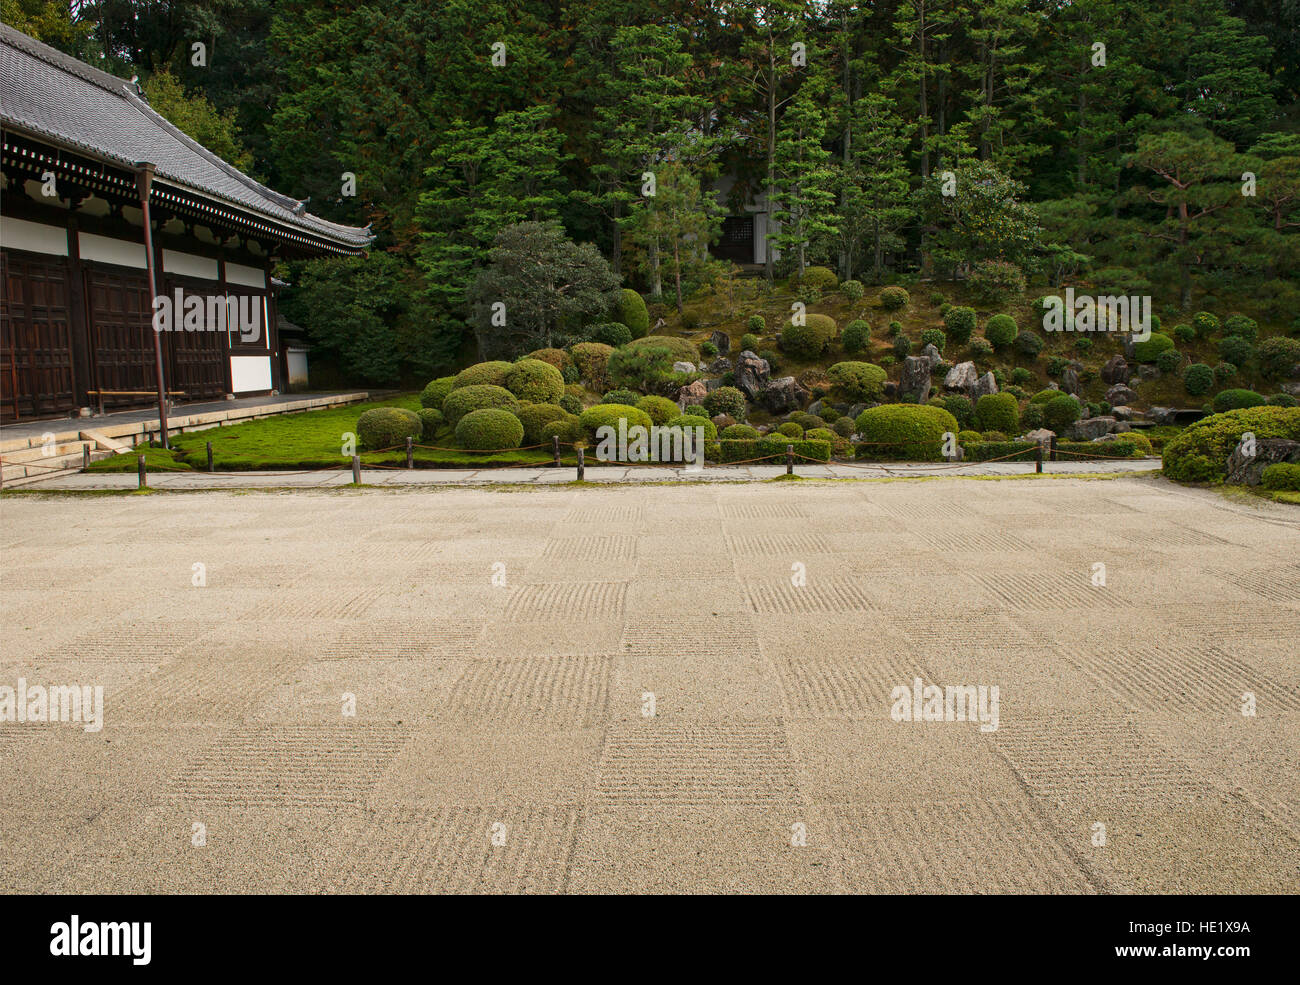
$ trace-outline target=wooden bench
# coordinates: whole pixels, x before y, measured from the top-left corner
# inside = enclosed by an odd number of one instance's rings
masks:
[[[105,396],[157,396],[157,390],[143,391],[97,390],[87,390],[87,395],[97,397],[98,407],[98,414],[101,416],[105,414],[104,401]],[[168,390],[166,394],[170,411],[172,399],[176,397],[185,397],[187,392]]]

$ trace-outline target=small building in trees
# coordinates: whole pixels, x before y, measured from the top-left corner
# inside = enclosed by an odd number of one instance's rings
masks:
[[[0,280],[3,286],[0,332],[0,420],[73,416],[83,407],[123,408],[153,404],[157,391],[153,290],[199,313],[176,330],[160,333],[165,387],[191,401],[285,390],[287,362],[279,338],[270,268],[280,258],[361,254],[373,239],[368,230],[328,222],[305,211],[305,203],[266,188],[188,137],[151,109],[137,87],[0,24],[0,126],[3,132],[3,183],[0,187]],[[213,322],[214,304],[190,303],[194,295],[206,301],[235,297],[260,314],[261,331],[256,338]],[[147,210],[151,236],[144,235]]]
[[[768,250],[772,250],[773,260],[779,259],[779,253],[768,240],[768,236],[779,231],[780,224],[771,218],[765,193],[761,191],[752,195],[745,194],[742,186],[733,175],[725,175],[715,184],[714,195],[725,211],[718,240],[709,248],[713,256],[747,267],[766,264]]]

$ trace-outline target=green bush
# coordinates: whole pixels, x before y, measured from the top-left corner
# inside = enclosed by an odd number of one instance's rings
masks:
[[[598,441],[597,430],[603,426],[612,426],[617,432],[621,418],[626,421],[627,430],[639,425],[648,429],[654,423],[647,413],[634,406],[619,404],[600,404],[587,409],[578,418],[585,437],[592,445]]]
[[[975,420],[980,431],[999,431],[1009,434],[1018,434],[1020,423],[1019,405],[1015,397],[1006,393],[981,395],[975,406]]]
[[[523,443],[524,427],[517,415],[498,409],[482,409],[469,412],[460,419],[455,430],[456,439],[463,448],[475,450],[501,450],[517,448]]]
[[[633,390],[621,388],[609,391],[602,396],[601,404],[623,404],[635,406],[641,398],[641,395]]]
[[[910,302],[910,296],[906,290],[899,286],[889,286],[882,289],[880,293],[880,303],[885,310],[891,311],[900,310]]]
[[[1174,326],[1173,330],[1173,336],[1178,343],[1188,344],[1195,340],[1196,334],[1195,329],[1186,324],[1179,324]]]
[[[558,437],[562,445],[575,443],[584,440],[584,434],[577,415],[567,414],[563,417],[551,420],[542,426],[541,431],[540,443],[546,443],[551,441],[552,437]]]
[[[1262,472],[1261,481],[1262,487],[1269,490],[1300,491],[1300,464],[1286,463],[1276,463],[1266,467]]]
[[[970,443],[979,442],[983,440],[979,432],[967,430],[960,430],[957,435],[958,442],[964,446]]]
[[[1238,370],[1237,366],[1229,362],[1221,361],[1215,365],[1214,372],[1216,381],[1222,383],[1227,381],[1237,374]]]
[[[984,441],[1007,441],[1008,437],[1006,433],[994,430],[993,430],[983,432],[982,437]]]
[[[544,348],[529,353],[522,358],[539,360],[549,364],[562,371],[573,364],[569,355],[563,349],[551,348]]]
[[[963,445],[966,461],[980,462],[995,459],[1006,461],[1036,461],[1038,444],[1034,442],[990,441],[981,441]]]
[[[849,417],[845,416],[835,420],[831,425],[831,430],[840,437],[847,438],[854,434],[856,429],[854,420]]]
[[[1218,349],[1221,359],[1238,367],[1244,366],[1253,361],[1256,355],[1256,350],[1249,340],[1236,336],[1227,336],[1219,341]]]
[[[445,420],[440,410],[432,407],[425,407],[415,413],[421,422],[421,438],[427,444],[444,425]]]
[[[696,329],[701,325],[703,316],[700,310],[693,308],[686,308],[681,313],[680,317],[682,328],[692,331]]]
[[[575,395],[566,393],[559,399],[558,404],[566,413],[577,416],[583,409],[582,400]]]
[[[1284,393],[1276,393],[1267,398],[1267,406],[1290,407],[1300,406],[1300,400],[1290,394]]]
[[[1246,432],[1252,432],[1257,439],[1280,438],[1300,441],[1300,408],[1252,407],[1234,410],[1204,418],[1190,425],[1164,445],[1162,459],[1164,473],[1174,480],[1188,482],[1220,482],[1226,474],[1228,458]]]
[[[1257,407],[1265,404],[1266,400],[1261,394],[1247,389],[1228,389],[1221,392],[1215,396],[1212,405],[1215,413],[1220,414],[1233,410]]]
[[[448,424],[455,427],[463,416],[475,410],[492,408],[501,409],[513,413],[518,409],[519,404],[515,395],[503,387],[494,385],[471,385],[453,390],[445,400],[442,408],[443,414]]]
[[[675,401],[658,395],[648,395],[636,401],[635,406],[646,413],[655,425],[661,425],[679,414],[679,409]]]
[[[1151,363],[1155,361],[1160,352],[1174,348],[1174,340],[1167,335],[1153,331],[1146,340],[1134,343],[1134,354],[1137,361],[1143,363]]]
[[[1022,355],[1031,359],[1036,358],[1041,352],[1044,346],[1044,341],[1040,335],[1032,330],[1026,329],[1018,333],[1015,344],[1017,351]]]
[[[418,441],[422,434],[422,423],[416,413],[405,409],[389,407],[367,409],[359,416],[356,427],[356,433],[362,449],[371,451],[405,445],[406,437],[412,437]]]
[[[747,320],[746,325],[749,332],[756,335],[766,332],[766,324],[764,319],[761,315],[753,314]]]
[[[565,419],[568,415],[564,408],[556,404],[544,403],[522,403],[515,413],[523,426],[523,443],[531,446],[542,443],[545,439],[542,429],[551,421]]]
[[[920,342],[923,349],[927,345],[934,345],[941,354],[944,350],[947,343],[947,334],[941,329],[933,328],[922,331]]]
[[[831,423],[838,419],[842,416],[838,410],[831,406],[827,405],[820,408],[816,416],[827,423]]]
[[[794,439],[802,439],[804,436],[804,430],[799,424],[788,421],[779,425],[776,429],[777,432],[787,437]]]
[[[1010,315],[998,314],[989,319],[985,327],[985,338],[996,348],[1004,348],[1014,342],[1018,334],[1018,327],[1014,319]]]
[[[1193,363],[1184,369],[1182,378],[1185,390],[1190,396],[1200,396],[1206,394],[1214,385],[1214,372],[1208,365],[1201,363]]]
[[[619,298],[616,308],[616,321],[626,326],[631,332],[633,338],[641,338],[648,334],[650,323],[647,306],[639,294],[633,290],[625,288],[619,292]]]
[[[1013,263],[996,260],[984,260],[975,264],[968,278],[968,288],[972,297],[983,304],[994,305],[1022,296],[1026,288],[1026,278],[1020,267]]]
[[[854,354],[865,351],[870,347],[870,326],[865,320],[855,319],[848,324],[842,334],[842,343],[845,353]]]
[[[960,428],[965,428],[974,423],[974,405],[968,397],[958,394],[948,394],[940,397],[938,403],[954,417]]]
[[[614,350],[610,345],[594,342],[582,342],[570,347],[569,352],[581,379],[591,384],[594,389],[603,390],[606,381],[608,361]]]
[[[840,288],[848,300],[852,302],[856,302],[861,300],[865,293],[864,285],[860,281],[854,280],[846,280],[841,283]]]
[[[1020,420],[1021,433],[1043,428],[1045,423],[1045,416],[1043,410],[1043,405],[1030,403],[1021,409]]]
[[[893,352],[896,359],[901,361],[907,357],[912,352],[912,340],[905,335],[900,334],[894,338],[893,347]]]
[[[427,384],[421,394],[419,399],[422,407],[427,408],[440,409],[444,400],[455,386],[455,376],[449,376],[436,379]]]
[[[829,367],[826,373],[827,378],[838,391],[851,402],[879,401],[883,395],[883,385],[888,377],[886,371],[877,365],[865,362],[846,361],[837,363]]]
[[[1158,368],[1162,373],[1171,374],[1179,371],[1183,361],[1183,354],[1174,348],[1163,350],[1158,354],[1155,361]]]
[[[805,430],[818,427],[823,423],[822,419],[815,415],[805,411],[794,411],[787,415],[786,420],[796,424]]]
[[[951,432],[955,435],[960,429],[957,420],[944,409],[927,405],[895,404],[868,408],[857,418],[856,427],[865,448],[869,449],[869,457],[932,461],[941,460],[941,448],[944,432]]]
[[[949,337],[959,345],[964,345],[969,342],[977,323],[977,315],[973,307],[951,307],[944,316],[944,323]]]
[[[719,462],[726,463],[747,461],[764,457],[770,457],[766,464],[784,463],[787,444],[791,445],[796,456],[795,461],[797,467],[801,460],[800,456],[822,462],[829,462],[831,454],[831,444],[826,441],[806,440],[793,441],[782,436],[774,438],[767,436],[763,439],[753,440],[723,440],[719,442]]]
[[[667,421],[667,427],[680,427],[685,428],[690,427],[703,428],[707,439],[712,440],[717,438],[718,434],[717,428],[709,418],[688,414],[684,414]]]
[[[556,403],[566,390],[561,372],[552,365],[544,361],[532,359],[525,359],[514,364],[505,377],[505,387],[521,400],[537,403]]]
[[[707,360],[718,356],[718,346],[710,340],[706,340],[701,343],[699,347],[702,357]]]
[[[1043,405],[1044,426],[1060,435],[1081,417],[1082,408],[1078,400],[1072,395],[1065,393],[1057,393]]]
[[[1010,379],[1013,385],[1023,385],[1032,382],[1035,378],[1033,372],[1023,367],[1017,367],[1012,370]]]
[[[744,393],[735,387],[727,386],[721,386],[709,393],[703,400],[703,405],[710,414],[714,416],[721,414],[727,415],[738,421],[744,420],[747,415],[748,407]]]
[[[630,327],[618,322],[608,322],[592,326],[589,331],[591,341],[606,344],[616,348],[631,342],[634,337]]]
[[[721,439],[744,440],[756,440],[759,436],[758,431],[749,425],[741,424],[734,424],[724,428],[720,433]]]
[[[806,268],[800,282],[801,286],[809,287],[820,292],[826,292],[835,289],[838,285],[838,277],[832,270],[823,266],[811,266]]]
[[[470,386],[486,385],[505,387],[507,375],[513,369],[515,364],[504,361],[497,360],[475,364],[461,371],[455,378],[454,389]]]
[[[1253,341],[1258,337],[1258,325],[1255,320],[1244,315],[1237,314],[1229,317],[1223,322],[1223,335],[1228,336],[1240,337]]]
[[[700,358],[699,352],[695,344],[683,338],[667,336],[647,336],[635,340],[626,346],[627,350],[640,351],[661,347],[669,349],[674,361],[683,361],[695,364],[699,362]]]
[[[781,343],[782,350],[797,358],[808,360],[815,359],[824,353],[828,348],[835,335],[836,327],[834,320],[828,316],[817,314],[806,314],[804,325],[789,325],[782,330]]]
[[[1300,340],[1279,336],[1265,340],[1257,350],[1261,373],[1267,379],[1274,380],[1288,378],[1295,364],[1300,364]]]
[[[1195,314],[1192,319],[1192,326],[1201,338],[1208,338],[1219,332],[1221,326],[1218,318],[1210,312],[1200,311]]]
[[[614,387],[644,393],[674,394],[691,379],[691,375],[672,369],[676,361],[674,354],[665,346],[641,347],[634,343],[615,350],[610,356],[606,368],[607,381]]]

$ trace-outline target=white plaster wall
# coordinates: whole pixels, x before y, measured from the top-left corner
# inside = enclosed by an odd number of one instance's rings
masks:
[[[228,284],[234,284],[266,289],[266,282],[264,272],[260,269],[244,265],[226,262],[226,280]]]
[[[232,387],[234,394],[271,390],[271,362],[269,356],[230,356]]]
[[[101,262],[142,269],[146,268],[146,256],[143,244],[120,240],[85,232],[79,232],[79,252],[82,260]]]
[[[215,281],[219,279],[219,265],[216,259],[165,249],[161,252],[163,256],[163,269],[168,273]]]

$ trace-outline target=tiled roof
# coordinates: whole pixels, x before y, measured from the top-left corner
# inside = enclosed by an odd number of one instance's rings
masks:
[[[51,139],[95,159],[131,168],[140,161],[156,165],[156,179],[260,216],[315,238],[327,240],[352,252],[366,248],[372,239],[369,230],[330,222],[304,211],[302,203],[256,182],[178,130],[148,105],[131,82],[113,76],[41,43],[5,25],[0,25],[0,121],[8,128]]]

